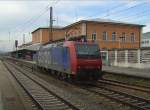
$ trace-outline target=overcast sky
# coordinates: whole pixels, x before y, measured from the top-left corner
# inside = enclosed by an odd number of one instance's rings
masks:
[[[23,39],[23,35],[24,33],[26,38],[26,42],[32,41],[31,40],[31,32],[35,29],[39,27],[43,27],[48,26],[49,14],[49,7],[53,5],[53,13],[55,21],[54,20],[54,25],[57,25],[64,26],[74,22],[82,19],[101,18],[116,20],[127,22],[142,24],[147,25],[143,30],[143,32],[147,32],[150,31],[150,1],[148,0],[115,0],[61,0],[20,0],[12,1],[7,0],[5,1],[0,1],[0,50],[12,50],[13,48],[14,40],[19,40],[19,44],[22,44]],[[10,32],[10,37],[9,35]]]

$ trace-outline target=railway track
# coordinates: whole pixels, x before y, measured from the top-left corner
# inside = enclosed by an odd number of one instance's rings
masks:
[[[139,86],[135,85],[132,85],[118,81],[111,80],[107,79],[102,79],[104,80],[99,80],[98,83],[103,84],[116,86],[125,88],[139,91],[143,92],[150,93],[150,87],[143,86],[137,85]]]
[[[48,89],[40,83],[34,79],[31,78],[27,75],[20,71],[14,66],[12,64],[10,67],[10,63],[8,64],[9,63],[4,63],[5,66],[8,70],[15,78],[17,81],[23,88],[27,93],[33,100],[35,102],[39,109],[44,110],[79,110],[79,109],[67,101],[62,98],[58,96],[54,93]]]
[[[120,103],[121,101],[121,103],[131,107],[132,108],[136,109],[137,110],[150,110],[150,100],[147,100],[147,99],[132,95],[122,92],[116,91],[118,90],[109,89],[101,85],[93,85],[91,86],[82,86],[81,88],[85,89],[90,92],[100,95],[104,96],[110,99],[112,99],[112,101],[115,100],[115,101]],[[117,86],[118,86],[117,82],[112,82],[111,81],[109,82],[109,80],[107,80],[107,83],[109,83],[111,82],[111,84]],[[139,87],[138,89],[133,86],[128,88],[132,89],[139,90]],[[119,86],[124,87],[128,86],[126,85],[119,85]],[[145,91],[144,89],[143,91]]]
[[[147,100],[147,99],[132,95],[128,94],[124,92],[120,92],[116,90],[110,89],[107,88],[99,85],[94,85],[90,86],[86,87],[88,86],[84,87],[81,88],[85,89],[86,89],[86,90],[99,95],[102,95],[108,98],[116,101],[134,108],[138,110],[150,110],[150,100]]]
[[[103,83],[116,86],[124,87],[130,89],[138,90],[144,92],[148,92],[149,94],[150,90],[150,87],[146,86],[138,85],[132,85],[127,83],[114,80],[106,79],[102,79],[104,80],[99,80],[99,83]],[[22,65],[30,69],[34,69],[33,68],[25,64]]]

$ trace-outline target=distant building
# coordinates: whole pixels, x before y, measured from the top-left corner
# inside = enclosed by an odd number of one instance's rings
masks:
[[[89,20],[82,20],[69,25],[64,27],[54,27],[53,30],[53,37],[49,36],[49,28],[39,28],[32,32],[32,43],[45,43],[49,41],[49,40],[52,41],[62,39],[78,39],[82,38],[86,39],[90,41],[94,41],[98,43],[99,44],[101,49],[121,49],[125,48],[127,49],[136,48],[140,48],[142,31],[142,27],[145,25],[134,24],[117,21],[105,19],[93,19]]]
[[[28,42],[28,43],[23,44],[19,46],[18,45],[18,49],[21,49],[28,46],[32,45],[32,42]]]
[[[150,32],[146,32],[148,33],[144,33],[142,34],[141,45],[142,48],[150,47]]]
[[[51,41],[57,40],[64,39],[65,33],[64,29],[62,27],[54,26],[53,29],[53,37],[51,36],[49,36],[49,27],[42,27],[38,28],[32,32],[32,42],[33,44],[38,43],[39,43],[43,44],[48,42]]]

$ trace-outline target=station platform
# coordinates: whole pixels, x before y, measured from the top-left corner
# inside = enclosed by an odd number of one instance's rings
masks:
[[[17,82],[16,81],[4,65],[0,59],[0,110],[26,110],[23,100],[21,98],[22,96],[18,88],[20,87],[17,86]]]
[[[125,75],[130,76],[142,78],[150,79],[150,67],[149,69],[145,69],[131,68],[124,67],[110,66],[104,66],[103,64],[102,70],[103,72],[115,74]],[[25,66],[25,64],[29,66],[27,67],[31,67],[37,64],[35,63],[37,62],[31,61],[29,61],[22,59],[17,60],[19,59],[14,59],[24,63]]]
[[[122,67],[108,66],[103,66],[102,68],[103,72],[106,72],[116,74],[120,74],[129,76],[138,77],[145,78],[149,78],[150,80],[150,68],[148,69],[142,69],[132,68]]]
[[[3,105],[2,101],[1,92],[0,93],[0,110],[3,110]]]

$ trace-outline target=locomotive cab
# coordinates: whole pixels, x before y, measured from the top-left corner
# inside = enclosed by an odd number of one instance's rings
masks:
[[[100,50],[98,44],[94,43],[77,43],[75,44],[77,59],[77,74],[78,72],[77,76],[82,79],[84,79],[88,78],[96,80],[100,78],[101,74],[102,63],[101,61]]]
[[[66,44],[69,48],[70,52],[71,66],[71,74],[72,74],[79,79],[92,79],[96,80],[100,78],[102,74],[101,70],[102,68],[102,63],[101,59],[100,50],[98,44],[93,42],[81,42],[69,41],[67,42],[66,43]]]

